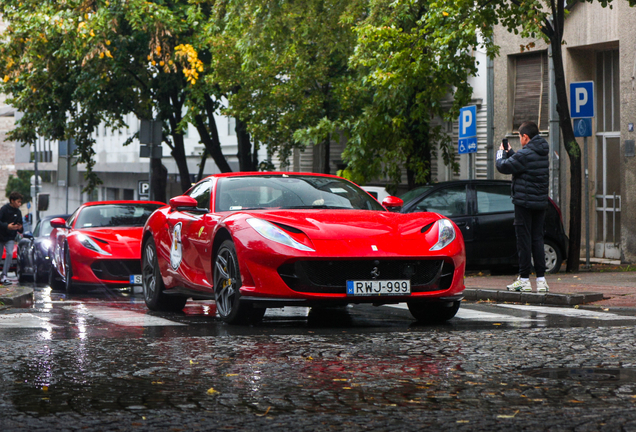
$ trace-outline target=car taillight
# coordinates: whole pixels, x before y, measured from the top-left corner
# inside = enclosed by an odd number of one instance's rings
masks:
[[[551,204],[556,210],[558,214],[562,225],[563,225],[563,223],[562,214],[560,209],[556,203],[551,199],[553,198],[549,198],[549,200]]]

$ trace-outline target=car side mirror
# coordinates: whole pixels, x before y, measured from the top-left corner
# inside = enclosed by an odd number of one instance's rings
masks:
[[[32,233],[28,232],[24,233],[22,235],[23,238],[32,239],[33,239],[33,237]]]
[[[382,205],[389,211],[394,212],[399,212],[403,206],[403,200],[397,197],[393,196],[388,196],[382,201]]]
[[[50,223],[53,228],[71,228],[66,224],[66,220],[62,218],[55,218],[51,220]]]
[[[185,195],[181,195],[170,199],[169,204],[172,211],[193,211],[198,212],[203,209],[198,209],[198,202],[193,198],[189,196]]]

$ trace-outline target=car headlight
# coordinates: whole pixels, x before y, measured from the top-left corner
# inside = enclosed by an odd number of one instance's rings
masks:
[[[451,221],[447,219],[439,219],[438,222],[438,242],[434,246],[430,248],[430,251],[440,250],[448,245],[455,239],[456,235],[455,230]]]
[[[45,251],[49,251],[52,244],[51,240],[46,239],[41,242],[42,246],[42,247]]]
[[[297,249],[303,251],[309,251],[314,252],[314,249],[308,247],[298,242],[281,229],[273,224],[264,220],[256,218],[248,218],[246,222],[262,236],[272,241]]]
[[[91,238],[89,236],[82,234],[78,234],[77,237],[78,241],[86,248],[103,255],[111,256],[112,254],[105,251]]]

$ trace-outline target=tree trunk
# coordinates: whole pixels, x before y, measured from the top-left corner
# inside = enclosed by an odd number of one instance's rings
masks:
[[[575,272],[579,270],[580,260],[581,231],[582,185],[581,150],[575,139],[569,109],[563,63],[561,39],[563,33],[562,20],[555,19],[556,23],[554,31],[550,38],[552,47],[555,75],[555,84],[557,96],[557,111],[559,115],[559,122],[570,164],[570,204],[569,227],[569,247],[566,272]]]
[[[233,172],[222,152],[215,121],[212,118],[209,130],[204,120],[202,115],[199,114],[194,117],[195,125],[200,136],[201,141],[204,145],[208,154],[210,155],[221,172]],[[210,130],[212,130],[213,134],[210,134]]]
[[[255,171],[257,170],[253,160],[252,147],[250,140],[250,136],[247,131],[245,122],[237,118],[236,121],[236,132],[238,144],[238,152],[237,156],[239,161],[239,171]]]
[[[183,134],[172,133],[171,136],[172,136],[174,149],[172,151],[172,155],[175,160],[180,176],[180,181],[182,192],[187,191],[191,186],[191,182],[190,175],[185,152]]]

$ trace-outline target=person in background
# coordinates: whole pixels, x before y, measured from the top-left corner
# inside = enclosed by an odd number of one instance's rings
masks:
[[[506,141],[502,142],[496,158],[496,169],[503,174],[512,174],[512,189],[511,193],[515,211],[514,226],[517,239],[517,247],[519,259],[519,278],[506,288],[511,291],[533,291],[529,278],[532,264],[531,255],[534,259],[534,264],[536,275],[537,292],[548,292],[549,288],[545,276],[544,224],[546,209],[549,203],[549,145],[546,140],[539,135],[539,130],[536,124],[528,121],[521,124],[519,128],[519,135],[522,149],[515,153]]]
[[[23,196],[14,190],[9,196],[9,202],[0,208],[0,257],[4,248],[6,254],[0,279],[0,283],[7,285],[11,284],[7,276],[13,257],[14,242],[18,232],[22,232],[23,227],[22,222],[22,215],[19,208],[22,204]]]

